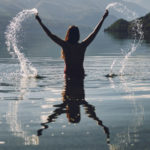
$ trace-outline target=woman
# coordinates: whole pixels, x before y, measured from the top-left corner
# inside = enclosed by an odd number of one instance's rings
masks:
[[[37,13],[36,18],[43,29],[50,38],[55,42],[62,47],[62,58],[64,59],[65,65],[64,73],[68,76],[71,77],[84,77],[85,74],[83,65],[85,52],[89,44],[93,41],[101,27],[105,19],[108,15],[108,11],[107,9],[104,15],[91,34],[81,42],[79,42],[80,36],[79,30],[78,27],[74,26],[70,26],[68,30],[66,35],[65,40],[63,40],[57,36],[52,33],[51,32],[42,22]]]

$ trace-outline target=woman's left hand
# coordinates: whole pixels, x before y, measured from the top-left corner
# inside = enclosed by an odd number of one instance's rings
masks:
[[[103,17],[106,18],[108,16],[109,12],[106,8],[106,10],[105,13]]]
[[[38,16],[38,12],[35,16],[36,19],[40,22],[42,22],[41,18]]]

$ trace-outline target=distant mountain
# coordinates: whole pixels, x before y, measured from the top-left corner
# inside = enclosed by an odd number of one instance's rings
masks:
[[[134,20],[133,20],[129,22],[123,19],[120,19],[118,20],[109,27],[103,31],[110,33],[115,36],[119,38],[121,37],[125,37],[132,38],[133,35],[132,30]],[[142,27],[143,33],[144,31],[144,36],[145,40],[150,41],[150,13],[147,14],[143,17],[137,19],[140,20],[143,26]]]
[[[3,12],[8,13],[10,12],[15,15],[16,11],[15,10],[19,11],[23,9],[25,9],[38,8],[39,12],[41,15],[42,16],[49,19],[53,19],[65,21],[69,21],[73,23],[79,22],[83,23],[85,23],[81,21],[87,16],[92,14],[92,12],[95,13],[99,13],[100,17],[104,12],[107,5],[114,2],[120,2],[136,13],[140,16],[141,16],[145,15],[148,11],[140,6],[134,3],[128,2],[124,2],[121,0],[96,0],[50,0],[23,0],[0,0],[0,13],[2,8]],[[126,17],[112,9],[110,14],[118,18],[122,17]],[[11,12],[13,11],[14,13]]]
[[[60,0],[23,0],[0,0],[0,16],[5,16],[10,17],[14,16],[20,11],[24,9],[26,9],[37,8],[39,12],[39,15],[43,18],[51,20],[55,20],[57,22],[73,24],[82,25],[92,27],[94,27],[97,23],[104,13],[107,5],[114,2],[114,0],[64,0],[66,1]],[[140,16],[146,15],[147,11],[147,10],[134,3],[128,2],[124,2],[120,0],[115,0],[115,2],[120,2],[136,13]],[[112,9],[111,8],[109,16],[105,24],[107,26],[109,25],[115,21],[119,18],[123,18],[126,19],[126,16],[122,16],[124,15]]]
[[[106,29],[103,31],[108,32],[114,33],[127,34],[128,36],[129,32],[130,22],[127,21],[123,19],[120,19],[118,20]]]

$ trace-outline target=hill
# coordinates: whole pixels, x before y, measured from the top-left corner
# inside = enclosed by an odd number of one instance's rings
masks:
[[[118,20],[110,26],[103,31],[110,33],[116,37],[120,38],[122,37],[127,38],[125,37],[129,38],[132,38],[133,35],[132,30],[133,22],[136,20],[128,21],[127,21],[123,19],[120,19]],[[140,20],[140,21],[142,25],[142,30],[144,33],[144,38],[146,41],[150,41],[150,13],[149,13],[144,16],[136,19]]]

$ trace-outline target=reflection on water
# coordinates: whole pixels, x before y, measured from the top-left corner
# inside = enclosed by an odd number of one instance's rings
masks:
[[[109,143],[109,136],[110,138],[109,128],[103,124],[103,123],[97,116],[95,112],[95,107],[87,102],[85,99],[84,84],[84,79],[82,78],[71,78],[65,77],[65,83],[64,90],[62,93],[62,97],[63,103],[55,105],[53,106],[56,107],[56,108],[51,115],[48,116],[47,121],[47,122],[40,124],[44,127],[43,128],[38,130],[37,133],[38,136],[41,136],[44,130],[48,128],[48,124],[53,122],[62,114],[66,114],[67,117],[69,122],[72,123],[79,123],[81,119],[80,107],[83,106],[88,117],[91,118],[96,121],[98,125],[102,127],[106,135],[107,139],[107,143]]]
[[[22,128],[22,126],[18,116],[19,114],[18,109],[19,111],[19,103],[21,102],[17,101],[15,102],[11,102],[9,105],[9,112],[8,112],[6,117],[7,121],[7,123],[8,123],[10,127],[10,131],[12,132],[15,137],[18,137],[23,139],[24,140],[24,144],[27,145],[37,145],[39,144],[39,140],[37,136],[33,134],[34,135],[28,135]]]
[[[138,104],[136,101],[136,96],[135,98],[134,90],[132,88],[131,83],[128,83],[125,78],[124,76],[119,76],[120,80],[120,88],[122,88],[127,94],[127,96],[125,97],[123,96],[125,99],[130,101],[132,107],[133,117],[131,124],[129,125],[128,126],[126,131],[122,131],[115,136],[113,140],[114,142],[109,144],[109,149],[112,150],[125,150],[136,145],[139,141],[139,136],[140,138],[139,132],[139,128],[143,125],[144,119],[144,108],[142,104]],[[110,84],[111,84],[111,88],[116,88],[115,83],[113,80],[113,78],[109,78]]]
[[[28,92],[28,88],[30,88],[36,86],[35,82],[32,82],[35,80],[33,79],[29,81],[29,79],[24,77],[22,77],[20,81],[20,93],[17,100],[15,101],[10,102],[9,105],[8,111],[6,117],[7,123],[8,123],[10,127],[10,131],[14,134],[14,136],[21,138],[24,140],[24,144],[27,145],[37,145],[39,144],[39,140],[38,136],[34,135],[35,134],[31,135],[27,135],[29,134],[24,130],[23,131],[22,125],[19,119],[19,106],[21,102],[21,100],[25,100],[27,98],[25,97]]]

